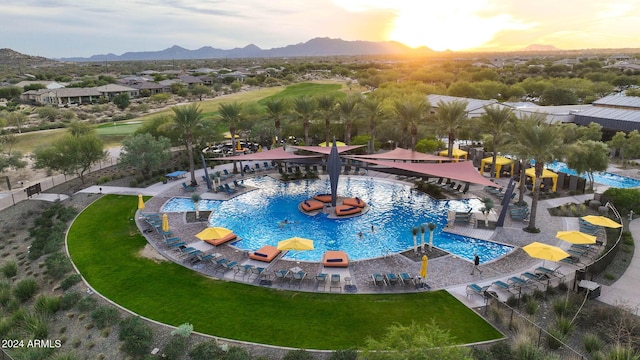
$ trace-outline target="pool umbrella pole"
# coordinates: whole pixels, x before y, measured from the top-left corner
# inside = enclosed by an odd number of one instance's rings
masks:
[[[331,195],[331,206],[336,208],[337,197],[337,193],[338,179],[340,174],[341,164],[337,147],[336,141],[334,136],[333,145],[329,154],[327,162],[327,168],[329,176],[330,181]]]

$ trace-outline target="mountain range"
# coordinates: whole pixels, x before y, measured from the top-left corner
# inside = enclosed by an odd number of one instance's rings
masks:
[[[96,55],[87,58],[83,57],[74,57],[57,59],[62,61],[83,62],[165,60],[213,59],[236,58],[265,58],[272,57],[276,58],[291,57],[342,56],[377,55],[428,55],[436,52],[426,47],[412,48],[398,42],[390,41],[381,42],[363,41],[348,41],[340,39],[324,38],[315,38],[303,43],[278,48],[262,49],[252,43],[242,48],[235,48],[227,50],[207,46],[194,50],[190,50],[176,45],[160,51],[129,52],[118,55],[112,53]]]

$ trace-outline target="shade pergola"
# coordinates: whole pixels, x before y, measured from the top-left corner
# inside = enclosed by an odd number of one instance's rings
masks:
[[[447,178],[454,180],[495,187],[501,186],[484,177],[473,165],[472,161],[453,162],[443,163],[412,163],[384,161],[369,159],[360,159],[363,161],[385,167],[398,169],[416,173],[416,174]]]
[[[453,148],[452,151],[452,156],[455,161],[459,161],[462,157],[465,161],[467,158],[468,152],[460,149],[458,148]],[[444,157],[448,157],[448,149],[446,149],[439,152],[439,155]]]
[[[365,155],[353,155],[352,158],[357,159],[369,159],[388,160],[419,161],[451,161],[450,158],[430,154],[422,153],[398,147],[396,149],[386,152],[377,154]]]
[[[290,146],[290,147],[301,150],[327,155],[331,152],[332,146],[327,147],[325,146]],[[337,147],[338,153],[341,153],[355,149],[365,146],[366,145],[350,145],[346,146],[341,146]]]
[[[552,180],[552,192],[556,192],[557,184],[558,174],[546,169],[543,169],[543,172],[541,178],[543,179],[547,178],[551,178]],[[535,169],[536,168],[532,167],[525,170],[525,175],[529,177],[531,177],[533,183],[535,184],[536,178],[535,173]]]
[[[495,177],[499,179],[501,171],[504,166],[510,166],[510,173],[513,174],[514,170],[514,160],[510,159],[500,156],[496,156],[496,172]],[[486,165],[490,165],[493,164],[493,157],[489,157],[481,160],[481,168],[483,172]]]

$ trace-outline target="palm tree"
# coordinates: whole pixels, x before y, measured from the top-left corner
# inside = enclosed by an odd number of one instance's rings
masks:
[[[317,98],[317,106],[319,111],[325,119],[325,144],[329,144],[331,140],[331,120],[333,116],[335,108],[336,102],[335,97],[328,95],[322,95]]]
[[[413,236],[414,248],[414,252],[417,256],[417,235],[420,231],[420,227],[413,227],[411,230]]]
[[[436,113],[436,119],[439,129],[448,135],[448,157],[452,158],[453,145],[458,133],[467,117],[467,112],[466,108],[468,103],[466,101],[456,100],[457,101],[446,102],[440,101],[437,106]]]
[[[305,144],[310,145],[309,132],[311,118],[316,109],[317,105],[315,99],[307,95],[304,96],[295,98],[293,104],[294,110],[298,115],[299,119],[301,119],[303,123],[304,131]]]
[[[514,149],[516,154],[526,159],[535,159],[535,181],[532,188],[533,194],[530,215],[529,224],[525,231],[539,232],[535,225],[540,186],[545,163],[555,160],[557,156],[561,153],[563,146],[563,142],[562,133],[557,125],[549,125],[544,121],[544,117],[538,114],[526,116],[518,122],[516,128]],[[524,186],[524,166],[522,166],[520,186]]]
[[[430,105],[424,96],[412,96],[404,100],[398,100],[394,101],[393,109],[403,125],[410,133],[411,137],[411,143],[410,148],[414,151],[417,140],[417,126],[425,119],[429,111]]]
[[[191,199],[194,204],[195,208],[195,214],[196,220],[199,220],[200,218],[199,207],[199,203],[202,199],[201,195],[197,193],[195,193],[191,195]]]
[[[490,176],[495,177],[496,169],[497,149],[507,141],[507,132],[512,126],[515,119],[515,116],[511,108],[496,106],[488,106],[484,108],[485,114],[480,117],[481,122],[480,124],[483,132],[491,136],[492,140],[492,149],[493,155]]]
[[[236,128],[243,115],[243,104],[236,102],[231,103],[221,103],[218,108],[219,118],[228,125],[232,143],[232,148],[234,152],[236,148],[236,141],[235,137],[236,133]],[[238,172],[235,160],[233,163],[233,172],[236,173]]]
[[[379,98],[375,97],[367,97],[361,104],[360,108],[363,115],[365,117],[369,120],[369,130],[371,141],[371,151],[373,152],[375,148],[376,126],[378,121],[384,116],[384,112],[382,102]]]
[[[278,142],[282,139],[281,131],[281,124],[282,118],[289,110],[289,105],[288,101],[284,98],[272,98],[265,101],[265,106],[268,116],[274,121],[274,125]]]
[[[357,112],[357,109],[360,102],[360,98],[359,95],[352,95],[340,100],[338,103],[338,108],[340,116],[341,121],[345,127],[345,141],[348,146],[351,142],[351,134],[354,121],[354,117]]]
[[[485,227],[488,228],[488,218],[491,211],[494,207],[494,203],[492,199],[490,198],[484,198],[482,199],[483,207],[481,210],[484,216],[484,219]]]
[[[191,178],[191,185],[196,187],[197,183],[195,177],[195,167],[193,150],[194,140],[194,132],[197,128],[202,126],[202,112],[197,104],[193,104],[179,107],[177,106],[172,107],[174,114],[173,123],[174,121],[173,127],[181,133],[182,139],[187,150],[189,161],[189,167]]]

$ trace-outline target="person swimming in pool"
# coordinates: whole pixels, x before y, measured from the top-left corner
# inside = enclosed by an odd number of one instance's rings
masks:
[[[289,223],[288,219],[284,219],[284,220],[279,222],[278,225],[279,228],[283,228],[284,226],[289,224]]]
[[[361,231],[358,232],[358,237],[361,238],[365,237],[364,236],[363,232]]]

